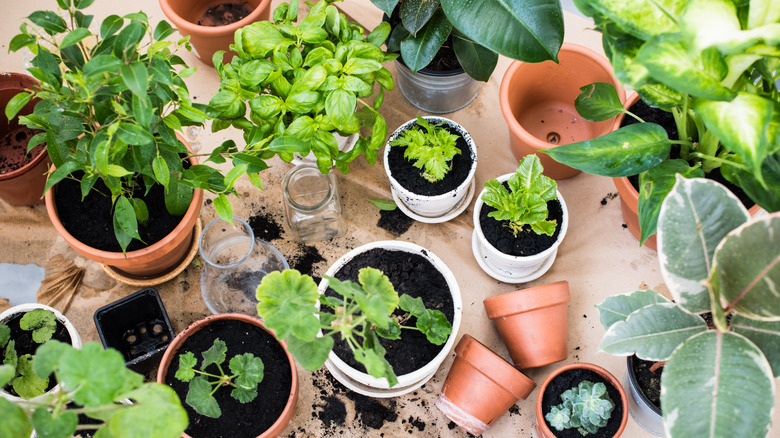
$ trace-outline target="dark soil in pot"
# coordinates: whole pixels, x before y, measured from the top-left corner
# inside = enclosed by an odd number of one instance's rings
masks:
[[[225,2],[209,7],[197,21],[197,25],[213,27],[228,25],[241,20],[249,15],[253,9],[249,4],[242,2]]]
[[[187,339],[173,358],[165,377],[165,382],[175,390],[181,400],[185,400],[189,384],[174,378],[180,355],[193,350],[200,365],[203,359],[201,353],[211,347],[214,339],[218,338],[226,343],[228,360],[235,355],[249,353],[261,358],[264,364],[264,378],[258,386],[258,396],[251,402],[243,404],[231,397],[229,388],[219,389],[215,395],[223,415],[217,419],[198,415],[187,403],[182,403],[187,412],[190,423],[185,432],[195,438],[253,438],[267,430],[280,416],[288,400],[292,378],[290,366],[283,348],[273,337],[259,327],[239,321],[231,320],[213,321]],[[216,370],[216,365],[211,365],[205,370],[212,373]]]
[[[567,390],[578,385],[581,381],[586,380],[596,383],[600,382],[605,384],[607,389],[607,393],[615,405],[607,425],[599,429],[597,433],[588,435],[589,437],[598,438],[609,438],[613,437],[620,427],[624,407],[621,403],[621,397],[619,391],[615,388],[606,380],[598,374],[590,370],[578,368],[565,371],[553,379],[546,388],[542,400],[542,411],[545,415],[550,411],[553,406],[559,405],[562,401],[560,395]],[[582,435],[578,432],[576,428],[558,431],[550,427],[549,423],[545,420],[551,431],[559,438],[582,438]]]
[[[0,175],[9,173],[22,167],[44,152],[45,145],[41,144],[37,146],[31,151],[27,153],[29,139],[33,136],[42,131],[28,128],[24,126],[21,126],[16,129],[7,132],[0,142]]]
[[[97,181],[93,190],[82,200],[79,181],[67,178],[56,184],[54,198],[60,220],[65,228],[74,238],[95,249],[120,253],[122,250],[114,235],[111,198],[100,194],[110,193],[101,179]],[[148,226],[139,225],[139,233],[144,243],[134,239],[128,246],[127,251],[137,250],[160,241],[175,229],[181,221],[182,217],[169,214],[165,206],[164,189],[161,185],[156,185],[144,196],[135,196],[144,200],[149,212]],[[142,194],[143,182],[137,191]]]
[[[651,369],[656,362],[643,360],[633,355],[628,362],[630,367],[630,371],[637,383],[639,389],[644,395],[654,406],[660,410],[661,406],[660,402],[661,384],[661,378],[663,370],[662,366],[653,372]]]
[[[414,298],[421,297],[427,309],[441,310],[451,323],[454,316],[454,306],[451,294],[445,278],[426,258],[421,255],[404,251],[375,248],[359,255],[343,266],[334,276],[342,281],[347,280],[358,282],[359,269],[366,267],[373,267],[382,271],[389,279],[399,294],[407,294]],[[380,342],[387,352],[386,357],[397,375],[407,374],[420,368],[432,360],[441,350],[444,344],[440,345],[431,344],[421,332],[414,330],[403,330],[401,339],[393,341],[381,338]],[[354,359],[351,351],[344,341],[337,339],[333,351],[346,363],[354,368],[365,372],[365,368]],[[325,293],[329,296],[335,296],[334,292],[329,288]],[[414,317],[411,317],[405,325],[414,325]],[[395,313],[400,316],[405,312],[399,310]]]

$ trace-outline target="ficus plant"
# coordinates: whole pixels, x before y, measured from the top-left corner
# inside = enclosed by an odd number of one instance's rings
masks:
[[[345,342],[352,351],[356,361],[362,364],[370,375],[378,378],[385,377],[391,387],[398,383],[397,377],[385,357],[386,351],[379,342],[379,338],[402,341],[402,331],[407,330],[416,330],[425,334],[428,341],[436,345],[444,345],[452,331],[452,326],[443,313],[437,310],[427,309],[420,297],[413,298],[405,294],[399,296],[387,276],[378,269],[367,267],[359,271],[358,280],[360,284],[350,281],[341,281],[331,276],[323,276],[338,296],[328,296],[318,293],[317,285],[311,277],[293,269],[267,274],[257,288],[258,312],[267,327],[274,330],[278,338],[287,340],[288,349],[303,367],[311,371],[317,370],[325,363],[337,337]]]
[[[780,12],[770,0],[735,2],[727,0],[683,0],[661,3],[651,0],[616,2],[601,0],[578,0],[574,3],[586,15],[592,18],[602,34],[602,42],[617,77],[625,86],[635,89],[646,105],[673,113],[679,138],[669,138],[665,130],[654,122],[626,126],[599,138],[552,148],[547,151],[555,160],[587,172],[612,177],[639,175],[639,215],[642,243],[655,232],[661,203],[674,184],[676,173],[698,178],[718,168],[727,180],[737,185],[756,203],[768,211],[780,211],[780,128],[776,122],[780,101],[777,84],[780,61],[778,27],[780,23]],[[585,88],[575,104],[583,118],[594,121],[606,120],[626,111],[607,84],[593,84]]]
[[[671,438],[726,437],[768,437],[775,396],[775,378],[780,375],[780,307],[776,285],[780,283],[780,213],[773,213],[753,220],[738,199],[719,183],[701,178],[689,179],[678,176],[672,190],[662,203],[658,225],[658,250],[661,272],[674,301],[670,301],[654,291],[646,290],[610,297],[598,306],[601,321],[606,330],[598,350],[617,355],[633,355],[651,361],[666,361],[661,378],[661,406],[666,434]],[[711,313],[712,326],[708,326],[701,314]]]
[[[238,54],[228,64],[223,60],[224,52],[216,52],[212,61],[221,80],[219,90],[209,103],[210,110],[216,117],[212,126],[214,132],[233,126],[242,130],[246,145],[244,153],[255,157],[258,163],[277,154],[285,161],[292,161],[294,152],[304,156],[312,154],[321,172],[328,173],[333,166],[346,174],[352,161],[363,154],[370,165],[376,162],[378,150],[387,138],[387,123],[378,110],[384,101],[385,91],[393,88],[392,75],[381,63],[394,59],[397,55],[387,54],[380,48],[389,34],[389,25],[381,26],[364,36],[364,29],[356,23],[348,21],[329,0],[323,0],[311,6],[307,16],[297,22],[299,0],[279,4],[273,13],[273,22],[265,21],[257,22],[235,31],[235,42],[230,48]],[[359,138],[351,150],[341,151],[335,134],[346,136],[358,134]],[[236,146],[226,143],[214,150],[215,155]]]
[[[370,0],[373,4],[390,17],[398,16],[401,23],[393,28],[387,43],[389,52],[399,53],[404,63],[414,72],[426,67],[451,36],[452,48],[460,64],[468,75],[479,81],[487,81],[495,68],[499,54],[526,62],[557,61],[557,55],[563,41],[563,15],[559,0],[541,0],[529,5],[499,0],[472,1],[464,0]]]
[[[80,431],[91,431],[95,437],[137,438],[175,438],[181,436],[187,425],[187,415],[174,391],[169,387],[156,383],[144,383],[143,376],[127,369],[122,356],[118,351],[111,349],[104,350],[100,343],[86,343],[79,349],[52,339],[38,349],[32,362],[32,369],[40,377],[47,377],[53,373],[60,387],[59,391],[28,400],[12,402],[0,397],[0,436],[11,438],[29,438],[33,429],[39,438],[67,438]],[[6,384],[14,373],[9,365],[1,365],[0,370],[0,385]],[[79,414],[98,420],[96,424],[79,424]]]
[[[606,385],[600,382],[596,383],[583,379],[577,386],[568,389],[560,395],[562,403],[553,407],[545,416],[551,427],[559,431],[570,429],[575,429],[583,436],[597,433],[599,429],[607,425],[615,405],[607,393]]]
[[[3,323],[0,327],[0,351],[2,351],[2,363],[11,368],[7,368],[13,372],[9,381],[0,386],[10,385],[19,396],[27,400],[45,393],[49,385],[49,376],[39,377],[33,370],[33,353],[20,354],[16,347],[17,338],[13,338],[11,328]],[[52,311],[45,309],[34,309],[25,313],[19,321],[19,328],[24,332],[29,332],[29,336],[32,340],[33,345],[42,344],[50,340],[55,332],[57,327],[56,317]]]
[[[399,146],[404,147],[404,157],[409,161],[413,161],[413,166],[424,171],[421,176],[429,182],[436,182],[442,180],[451,169],[453,158],[461,152],[457,145],[457,140],[459,136],[451,133],[444,127],[444,123],[432,124],[418,114],[417,119],[417,125],[405,131],[395,140],[388,143],[392,147]]]
[[[557,183],[543,174],[543,167],[538,157],[532,153],[522,159],[515,172],[507,181],[508,189],[500,182],[496,180],[488,180],[485,184],[485,192],[480,199],[487,205],[496,209],[487,215],[499,221],[505,220],[509,221],[508,226],[516,237],[519,232],[530,231],[539,234],[553,235],[557,226],[557,221],[548,219],[547,202],[557,199]]]

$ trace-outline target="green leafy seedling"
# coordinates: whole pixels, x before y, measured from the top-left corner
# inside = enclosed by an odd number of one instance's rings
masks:
[[[366,199],[370,202],[377,208],[384,211],[393,211],[397,209],[397,206],[395,202],[391,200],[379,199]]]
[[[562,403],[552,407],[550,412],[545,415],[545,419],[549,422],[552,427],[559,431],[576,428],[582,436],[594,434],[601,428],[606,426],[615,406],[607,393],[605,384],[600,382],[594,383],[585,379],[576,386],[565,391],[561,396]]]
[[[417,120],[418,126],[404,131],[399,138],[389,143],[392,146],[405,146],[404,156],[407,160],[414,161],[414,167],[424,170],[421,176],[430,182],[436,182],[442,180],[451,169],[453,158],[461,152],[457,145],[458,135],[452,134],[440,126],[444,124],[431,124],[425,119],[418,115]]]
[[[224,386],[232,387],[231,396],[242,403],[249,403],[257,397],[257,385],[264,379],[264,365],[261,359],[250,353],[246,353],[234,356],[230,360],[228,366],[231,374],[227,374],[223,371],[222,364],[226,361],[227,347],[224,342],[217,338],[209,349],[202,353],[203,361],[198,369],[196,369],[197,361],[193,352],[188,352],[180,356],[179,366],[174,377],[184,382],[189,382],[189,390],[185,401],[200,414],[208,417],[217,418],[221,416],[221,410],[214,395],[217,390]],[[219,375],[204,371],[211,365],[215,365]]]
[[[20,326],[22,330],[31,331],[33,339],[36,343],[43,343],[49,340],[57,329],[55,314],[49,310],[43,309],[35,309],[26,313],[20,320]]]

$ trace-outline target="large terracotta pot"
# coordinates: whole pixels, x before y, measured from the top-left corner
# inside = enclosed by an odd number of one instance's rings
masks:
[[[529,154],[561,145],[596,138],[612,131],[613,121],[589,122],[580,117],[575,108],[574,103],[581,87],[596,82],[612,83],[616,88],[621,101],[625,101],[625,93],[614,76],[612,67],[606,58],[587,48],[569,43],[564,43],[559,53],[559,62],[525,63],[515,60],[507,70],[501,83],[499,96],[502,113],[509,127],[510,143],[513,153],[518,160]],[[555,160],[540,152],[539,157],[544,168],[544,174],[554,179],[565,179],[580,172]]]
[[[234,34],[237,29],[254,22],[268,20],[270,15],[271,0],[241,0],[253,9],[249,15],[238,21],[228,25],[215,27],[198,25],[197,21],[209,7],[228,2],[224,0],[159,0],[160,6],[166,16],[184,37],[189,35],[193,50],[200,60],[209,66],[213,66],[212,57],[215,52],[221,50],[229,51],[229,47],[234,41]],[[228,56],[225,62],[229,62],[232,57]]]
[[[194,189],[192,201],[179,224],[175,227],[173,231],[161,240],[151,245],[141,249],[124,253],[99,250],[91,247],[78,240],[69,233],[62,224],[57,213],[57,208],[54,199],[55,186],[52,190],[47,191],[45,198],[46,207],[49,218],[57,231],[74,250],[88,259],[114,268],[123,274],[141,279],[158,277],[167,273],[176,267],[184,260],[193,244],[198,238],[195,234],[194,229],[200,214],[203,198],[203,189]],[[192,165],[198,164],[199,160],[194,156],[189,158]],[[189,150],[189,145],[185,142]]]
[[[534,382],[489,349],[466,333],[455,348],[456,356],[436,403],[437,407],[449,418],[472,435],[481,435],[505,412],[520,399],[525,400],[536,387]]]
[[[622,386],[615,376],[605,369],[597,365],[588,363],[572,363],[559,368],[549,375],[545,380],[538,391],[536,407],[536,426],[537,432],[540,438],[557,438],[551,429],[547,426],[542,409],[542,402],[545,391],[552,380],[562,373],[574,369],[587,369],[593,371],[604,379],[620,393],[620,400],[611,400],[617,405],[622,405],[622,415],[620,419],[620,425],[617,431],[611,438],[618,438],[623,432],[627,423],[629,409],[626,394]]]
[[[237,313],[222,313],[208,316],[193,323],[175,337],[166,350],[162,358],[158,369],[156,381],[165,385],[165,378],[172,361],[182,344],[191,336],[211,323],[218,320],[238,320],[261,328],[275,337],[274,333],[266,328],[259,318]],[[284,341],[278,341],[285,351],[291,371],[292,380],[290,392],[286,405],[278,419],[264,432],[256,438],[274,438],[280,435],[288,425],[297,404],[299,387],[297,371],[293,357],[289,352]],[[191,438],[188,434],[183,433],[182,438]]]
[[[507,348],[516,368],[525,369],[543,366],[566,359],[568,353],[567,340],[568,336],[567,313],[567,303],[571,300],[567,280],[553,283],[520,290],[488,298],[483,301],[488,316],[495,324]]]
[[[43,202],[43,192],[47,176],[47,171],[51,163],[45,148],[37,156],[20,168],[4,174],[0,174],[0,198],[11,205],[18,206],[39,204]],[[19,128],[18,118],[10,121],[5,117],[5,107],[11,99],[21,91],[32,88],[37,84],[36,80],[29,76],[16,73],[1,73],[0,78],[0,107],[4,110],[0,112],[0,137],[4,137],[8,132]],[[38,100],[32,100],[19,111],[18,116],[31,114]],[[11,145],[1,144],[0,156],[7,156],[10,152]],[[22,143],[25,152],[28,139],[24,139],[18,143]]]

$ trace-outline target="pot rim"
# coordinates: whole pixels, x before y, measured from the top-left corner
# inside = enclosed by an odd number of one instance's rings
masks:
[[[220,36],[233,35],[236,30],[259,20],[261,15],[265,10],[270,8],[271,0],[260,0],[257,6],[244,18],[236,22],[221,26],[205,26],[199,25],[188,20],[177,13],[170,4],[170,0],[159,0],[160,7],[167,18],[174,23],[175,27],[182,30],[187,33],[198,33],[203,34],[211,38]],[[199,3],[205,4],[216,3],[210,0],[204,0]]]
[[[535,382],[500,356],[469,334],[464,334],[455,349],[456,356],[464,360],[472,367],[500,387],[505,389],[519,399],[526,399],[537,386]]]
[[[286,354],[288,363],[291,369],[291,381],[290,392],[285,407],[279,417],[268,429],[258,436],[258,438],[269,438],[277,435],[285,429],[291,418],[297,403],[299,384],[295,362],[284,341],[276,338],[274,331],[265,327],[261,319],[248,315],[236,313],[222,313],[207,316],[192,323],[186,328],[176,335],[166,349],[158,367],[156,381],[161,384],[165,384],[164,378],[173,358],[186,339],[202,329],[212,322],[218,320],[236,320],[257,326],[273,336],[276,341],[281,345]],[[182,438],[191,438],[188,434],[183,433]]]
[[[517,314],[554,306],[570,302],[570,294],[568,281],[563,280],[555,282],[514,291],[486,298],[483,302],[488,318],[492,320]]]

